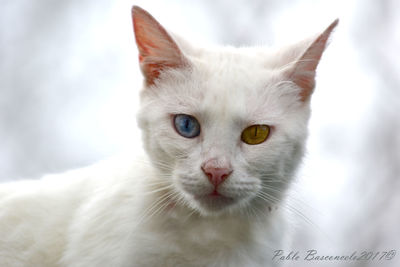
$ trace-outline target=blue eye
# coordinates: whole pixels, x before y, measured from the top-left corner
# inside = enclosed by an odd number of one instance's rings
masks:
[[[184,114],[179,114],[174,116],[174,125],[177,132],[182,136],[188,138],[193,138],[199,135],[200,133],[200,125],[198,121],[192,116]]]

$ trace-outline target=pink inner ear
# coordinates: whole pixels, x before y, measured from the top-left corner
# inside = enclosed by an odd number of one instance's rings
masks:
[[[315,86],[315,72],[321,58],[322,54],[326,48],[327,42],[331,33],[338,23],[337,18],[315,41],[310,45],[301,57],[297,61],[294,66],[294,69],[291,70],[290,79],[299,86],[302,90],[300,93],[301,101],[305,101],[309,98],[313,91]]]
[[[308,98],[312,93],[315,87],[315,77],[314,79],[315,74],[312,74],[313,77],[309,77],[312,75],[308,75],[304,74],[302,75],[298,75],[293,79],[296,84],[302,89],[299,95],[300,95],[300,100],[304,102],[304,100],[305,102]]]
[[[186,61],[178,46],[164,28],[147,12],[139,7],[134,6],[132,10],[132,16],[136,41],[139,51],[139,60],[142,71],[146,79],[147,84],[152,85],[159,76],[162,70],[166,68],[177,68],[185,65]]]

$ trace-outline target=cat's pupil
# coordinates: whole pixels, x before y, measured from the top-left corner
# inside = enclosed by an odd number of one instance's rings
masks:
[[[185,123],[185,125],[186,131],[189,127],[190,121],[186,118]]]

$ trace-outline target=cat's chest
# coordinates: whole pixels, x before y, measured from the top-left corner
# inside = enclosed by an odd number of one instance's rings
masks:
[[[133,256],[132,259],[140,266],[231,266],[264,266],[270,255],[265,241],[269,239],[268,232],[253,228],[251,224],[237,221],[220,220],[212,219],[193,219],[185,221],[168,220],[159,225],[149,225],[137,233]],[[152,229],[152,227],[158,227],[158,229]]]

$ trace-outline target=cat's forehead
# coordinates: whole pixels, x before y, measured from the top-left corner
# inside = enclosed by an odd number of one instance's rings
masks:
[[[206,83],[209,87],[213,88],[209,94],[226,94],[227,91],[230,95],[234,94],[237,90],[239,94],[244,91],[250,91],[255,90],[264,84],[269,84],[274,72],[269,68],[267,66],[267,61],[262,56],[255,53],[246,53],[238,49],[225,49],[225,51],[210,51],[204,52],[199,56],[191,60],[191,66],[192,74],[191,79]]]
[[[249,123],[249,121],[259,122],[260,119],[266,119],[273,110],[276,105],[270,103],[276,90],[274,85],[276,84],[275,76],[274,72],[264,66],[259,62],[252,61],[251,58],[246,56],[242,57],[232,53],[218,54],[213,53],[202,58],[201,60],[193,60],[191,68],[184,71],[175,70],[165,75],[165,79],[160,82],[158,90],[158,95],[162,94],[162,104],[167,105],[168,113],[184,113],[220,121],[237,121],[245,123]]]
[[[275,91],[275,86],[280,80],[277,71],[268,67],[268,60],[264,53],[248,53],[232,49],[224,52],[214,52],[204,53],[200,60],[194,61],[191,78],[192,82],[200,84],[199,89],[203,100],[201,104],[211,110],[219,110],[231,113],[246,114],[245,111],[249,111],[259,106],[264,106],[263,102],[259,99],[271,97]]]
[[[274,57],[272,52],[267,49],[255,48],[222,47],[222,48],[203,49],[198,51],[193,55],[189,55],[192,64],[198,68],[202,68],[211,72],[229,73],[230,72],[240,71],[243,73],[251,73],[249,72],[256,69],[261,70],[267,70]]]
[[[225,48],[221,51],[215,50],[205,50],[194,56],[189,56],[190,67],[182,69],[170,69],[163,73],[157,83],[157,88],[150,90],[150,102],[158,98],[166,113],[184,113],[214,120],[223,120],[251,122],[257,123],[266,122],[278,113],[286,112],[282,109],[281,96],[282,89],[278,85],[282,80],[278,71],[269,65],[270,57],[263,51],[258,52],[256,48],[251,50],[232,48]]]

